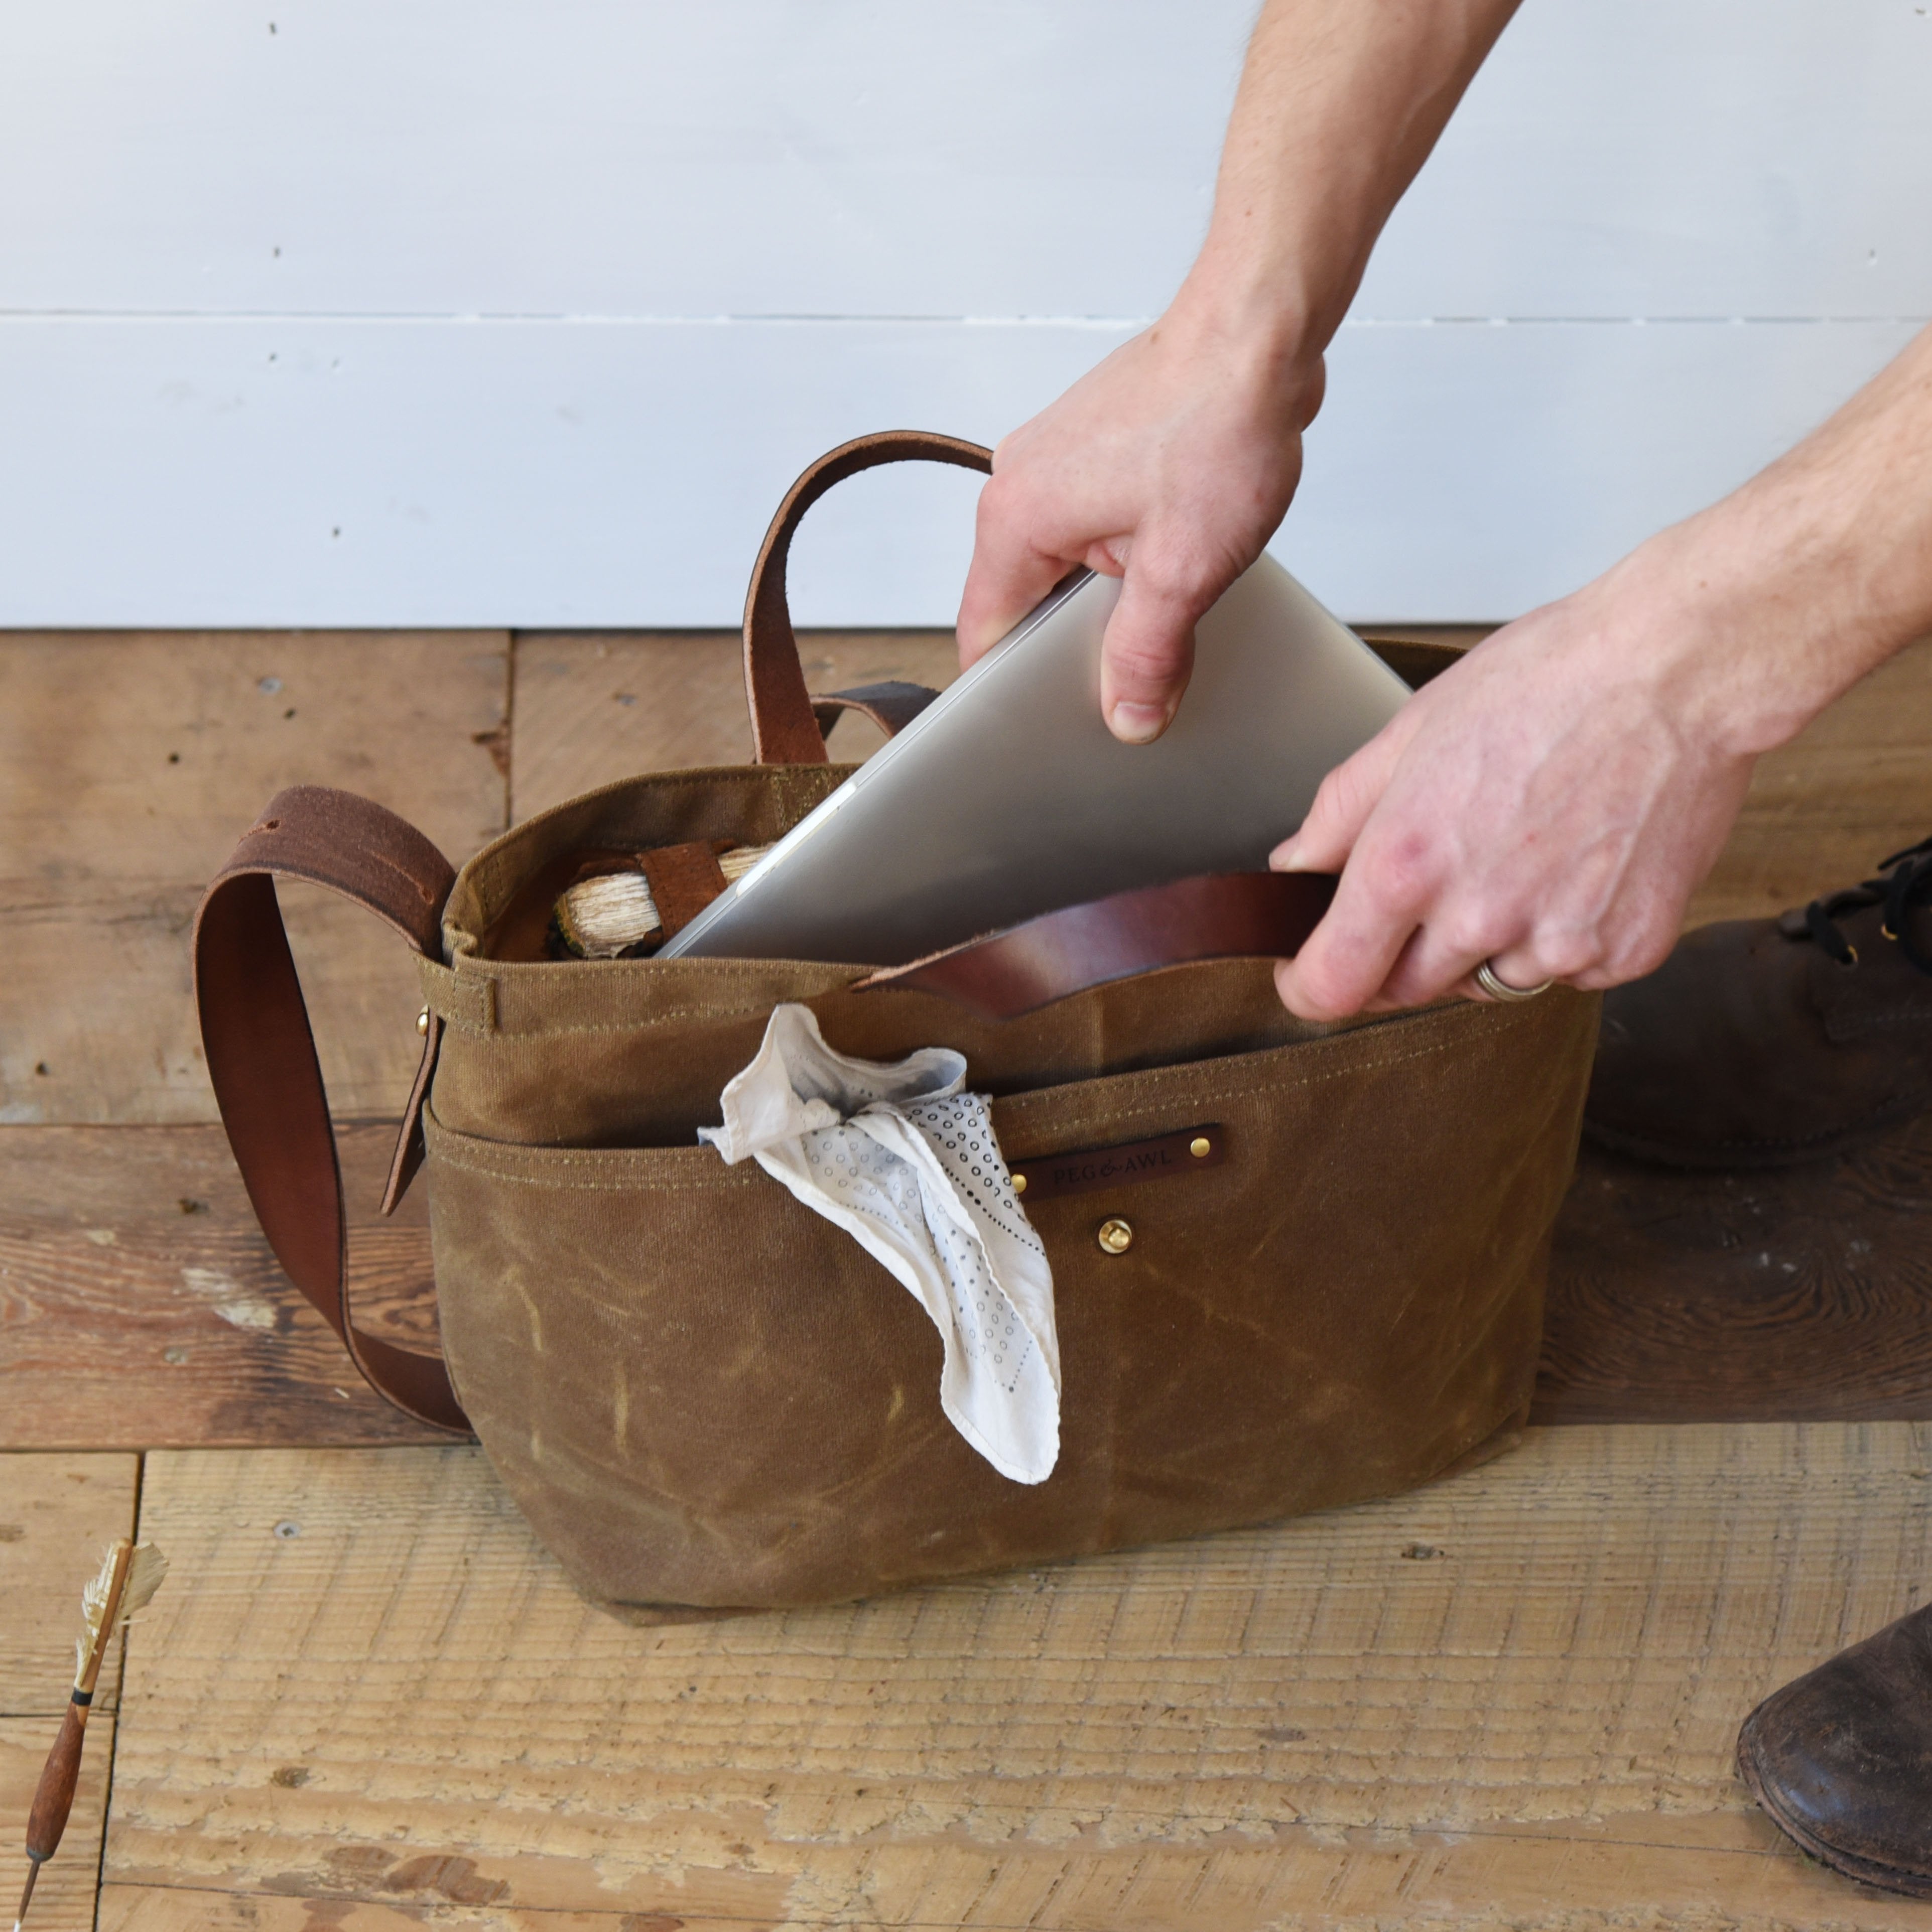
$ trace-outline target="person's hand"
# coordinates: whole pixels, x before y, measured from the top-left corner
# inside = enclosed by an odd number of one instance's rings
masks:
[[[1048,408],[1003,440],[979,502],[975,551],[957,622],[962,664],[970,666],[1077,566],[1125,579],[1102,646],[1102,710],[1112,730],[1130,743],[1156,739],[1172,721],[1192,669],[1194,624],[1258,554],[1285,512],[1300,476],[1301,433],[1320,404],[1323,374],[1319,356],[1301,360],[1269,328],[1243,333],[1208,316],[1184,296],[1157,326],[1120,347]]]
[[[1600,988],[1653,970],[1676,943],[1688,896],[1710,867],[1742,803],[1755,756],[1725,729],[1724,696],[1742,661],[1732,639],[1706,626],[1693,600],[1659,595],[1654,568],[1642,552],[1595,584],[1503,628],[1416,695],[1376,738],[1328,776],[1302,827],[1272,856],[1276,868],[1341,873],[1334,904],[1297,958],[1276,968],[1280,995],[1294,1012],[1315,1021],[1422,1004],[1453,992],[1474,992],[1469,976],[1486,959],[1504,983],[1528,988],[1549,979]]]

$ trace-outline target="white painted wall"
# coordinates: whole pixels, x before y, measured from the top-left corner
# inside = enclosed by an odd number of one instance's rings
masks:
[[[731,624],[763,523],[792,475],[818,450],[867,428],[923,424],[993,440],[1158,311],[1198,242],[1251,0],[69,0],[0,20],[0,625]],[[1307,483],[1275,548],[1331,604],[1360,620],[1504,616],[1560,591],[1775,454],[1904,344],[1932,304],[1932,21],[1915,0],[1528,0],[1389,232],[1332,358],[1330,405],[1310,436]],[[848,485],[807,525],[794,576],[805,621],[882,624],[949,620],[970,541],[970,478],[898,472]]]

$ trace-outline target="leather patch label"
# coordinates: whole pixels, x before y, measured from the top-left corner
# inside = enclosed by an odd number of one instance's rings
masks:
[[[1101,1148],[1040,1156],[1009,1164],[1016,1190],[1025,1204],[1063,1195],[1084,1192],[1179,1176],[1219,1166],[1225,1160],[1226,1136],[1219,1124],[1208,1124],[1151,1138]]]

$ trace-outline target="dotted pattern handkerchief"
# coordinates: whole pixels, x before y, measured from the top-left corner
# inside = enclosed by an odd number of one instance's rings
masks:
[[[1033,1484],[1049,1475],[1058,1456],[1060,1379],[1050,1264],[1016,1194],[993,1133],[986,1097],[962,1092],[967,1061],[951,1049],[928,1048],[892,1065],[849,1058],[827,1047],[813,1013],[800,1004],[776,1008],[758,1054],[723,1090],[723,1126],[698,1130],[731,1164],[751,1156],[807,1206],[850,1234],[914,1295],[938,1330],[944,1350],[940,1395],[945,1414],[968,1442],[1006,1477]]]

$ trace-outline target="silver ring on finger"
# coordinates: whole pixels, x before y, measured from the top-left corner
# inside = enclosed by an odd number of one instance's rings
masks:
[[[1512,985],[1501,978],[1490,961],[1485,960],[1476,968],[1473,977],[1477,986],[1492,1000],[1504,1003],[1519,1002],[1532,999],[1546,992],[1554,982],[1553,979],[1546,979],[1536,985],[1526,988]]]

